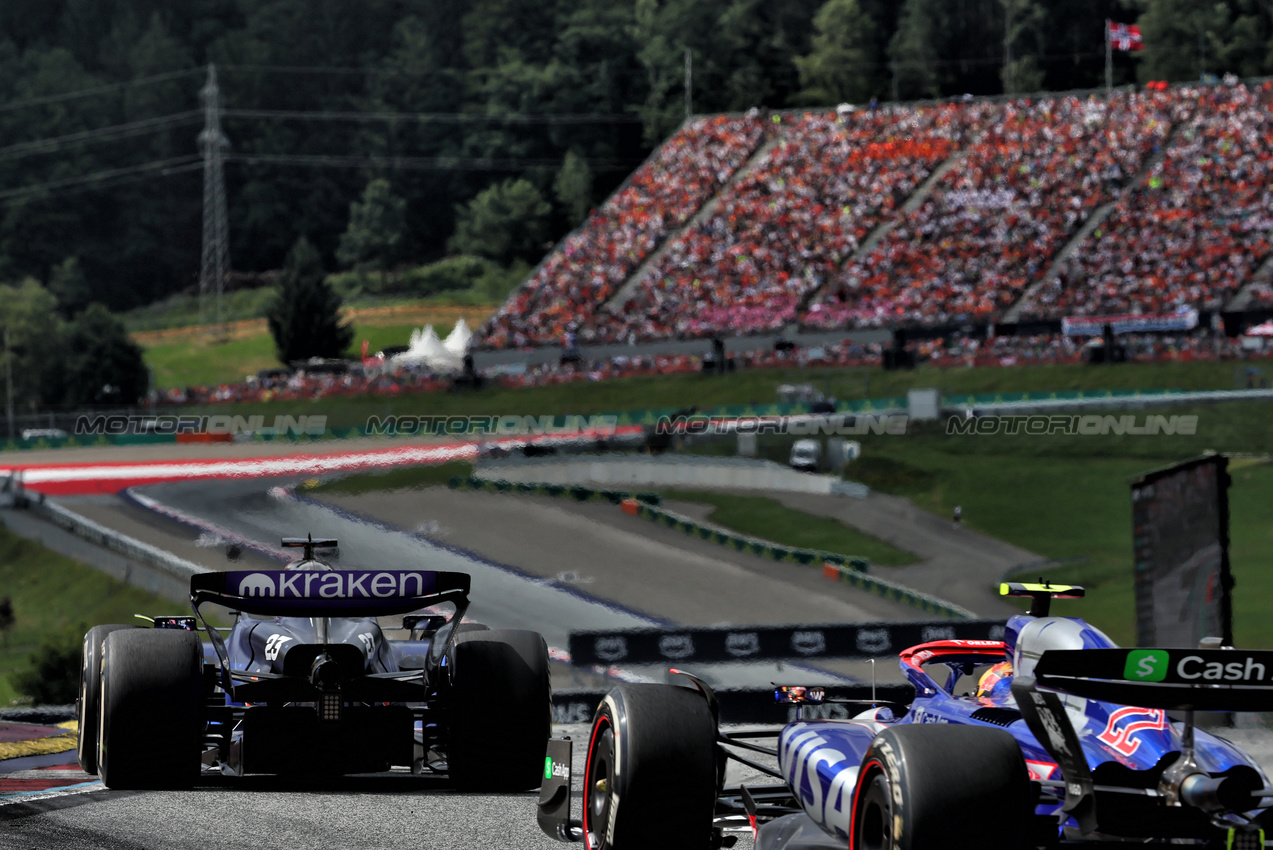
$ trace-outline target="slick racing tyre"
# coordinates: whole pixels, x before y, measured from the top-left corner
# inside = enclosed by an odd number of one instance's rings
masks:
[[[111,632],[104,641],[101,668],[98,769],[104,785],[111,788],[167,788],[188,786],[196,780],[200,771],[204,727],[203,646],[195,632],[152,629],[129,629]]]
[[[694,689],[658,684],[620,685],[607,695],[596,713],[589,738],[584,778],[582,827],[587,850],[641,850],[648,847],[663,850],[701,850],[712,846],[713,819],[718,791],[717,727],[706,699]]]
[[[1025,850],[1029,844],[1032,811],[1028,773],[1018,745],[1009,733],[1001,729],[944,725],[901,725],[879,732],[864,755],[853,799],[852,827],[854,834],[850,845],[858,850]]]
[[[77,752],[79,764],[84,772],[91,775],[97,775],[98,726],[100,713],[100,676],[102,647],[107,634],[118,630],[136,628],[130,625],[112,624],[95,626],[88,631],[83,640],[79,688],[76,703],[77,735]]]
[[[450,692],[450,731],[447,756],[449,777],[457,788],[469,791],[521,791],[538,787],[551,730],[551,695],[546,641],[536,632],[519,630],[466,630],[457,635],[451,658],[453,680]]]

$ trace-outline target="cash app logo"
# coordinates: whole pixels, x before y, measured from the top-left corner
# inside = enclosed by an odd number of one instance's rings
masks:
[[[1165,677],[1169,667],[1169,653],[1164,650],[1150,649],[1152,650],[1138,650],[1129,652],[1125,663],[1124,678],[1131,681],[1158,682],[1162,681]]]

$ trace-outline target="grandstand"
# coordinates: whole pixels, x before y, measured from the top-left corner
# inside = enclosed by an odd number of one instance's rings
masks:
[[[564,239],[480,332],[488,349],[557,344],[570,331],[582,342],[647,341],[780,331],[793,325],[832,331],[874,327],[923,327],[1232,309],[1237,306],[1273,307],[1271,234],[1273,230],[1273,82],[1247,84],[1231,80],[1222,85],[889,106],[873,109],[699,118],[684,124],[584,225]]]

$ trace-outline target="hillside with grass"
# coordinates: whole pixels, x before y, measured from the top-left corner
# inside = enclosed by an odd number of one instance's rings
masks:
[[[123,315],[133,341],[142,347],[144,360],[151,371],[155,386],[163,389],[242,382],[246,376],[281,366],[263,314],[273,290],[247,290],[230,294],[223,305],[223,325],[199,325],[198,299],[184,296],[161,307],[151,306]],[[461,317],[474,328],[496,309],[493,302],[448,298],[381,300],[363,299],[347,303],[343,316],[354,328],[354,344],[347,356],[357,359],[364,339],[371,354],[390,346],[408,345],[412,332],[431,324],[444,337]]]
[[[109,623],[141,624],[133,614],[155,615],[187,612],[181,605],[119,582],[92,568],[59,555],[34,542],[21,538],[0,525],[0,596],[9,598],[14,616],[12,626],[0,633],[0,707],[8,707],[20,696],[13,678],[30,669],[33,657],[37,652],[70,664],[69,674],[78,675],[81,639],[90,626]]]

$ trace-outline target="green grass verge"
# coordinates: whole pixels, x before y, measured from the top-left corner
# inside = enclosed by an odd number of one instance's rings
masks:
[[[203,337],[183,337],[144,347],[144,359],[152,371],[155,387],[213,386],[225,382],[237,383],[261,370],[279,366],[272,339],[268,335],[219,342]]]
[[[1081,603],[1065,603],[1061,613],[1087,617],[1121,643],[1133,646],[1135,618],[1132,573],[1132,527],[1130,481],[1134,477],[1208,451],[1270,453],[1269,405],[1258,403],[1236,403],[1195,409],[1200,418],[1197,436],[1019,437],[948,436],[937,429],[921,429],[902,437],[864,437],[862,461],[846,473],[878,488],[909,497],[918,505],[946,517],[959,504],[966,525],[1054,560],[1087,559],[1051,572],[1049,577],[1086,585],[1094,591]],[[1234,468],[1230,499],[1231,564],[1238,586],[1234,594],[1235,638],[1242,646],[1273,647],[1273,620],[1260,610],[1273,586],[1273,537],[1265,513],[1273,493],[1273,466],[1246,464]]]
[[[417,489],[434,486],[446,486],[454,476],[466,478],[472,475],[473,467],[469,462],[453,461],[436,465],[422,465],[397,468],[381,472],[364,472],[322,481],[307,482],[300,489],[302,493],[320,495],[360,495],[372,492],[408,489]]]
[[[1136,476],[1211,451],[1273,455],[1273,429],[1267,427],[1273,407],[1264,401],[1153,409],[1153,414],[1198,416],[1195,435],[1018,436],[947,435],[940,423],[910,423],[905,436],[865,435],[855,437],[862,445],[862,458],[848,466],[845,475],[875,489],[908,497],[919,506],[947,518],[959,504],[966,525],[1051,560],[1072,562],[1048,571],[1049,578],[1083,584],[1092,591],[1084,601],[1058,603],[1058,613],[1088,618],[1122,644],[1135,644],[1130,480]],[[1234,596],[1235,638],[1241,646],[1273,647],[1273,621],[1261,609],[1273,587],[1273,527],[1268,523],[1266,506],[1273,502],[1273,465],[1236,461],[1232,475],[1230,532],[1232,569],[1238,583]],[[759,443],[760,456],[785,464],[793,438],[764,437]],[[733,453],[733,440],[699,441],[689,450],[715,454]],[[1134,411],[1140,424],[1146,411]],[[926,592],[940,593],[936,588],[917,588]]]
[[[140,624],[133,614],[152,614],[185,613],[182,605],[123,584],[96,570],[61,556],[0,526],[0,595],[11,599],[15,619],[12,626],[0,641],[0,706],[9,706],[17,696],[9,676],[29,667],[31,656],[45,639],[59,635],[82,634],[91,625],[110,623]]]
[[[915,563],[915,555],[892,546],[884,541],[851,528],[833,519],[812,516],[804,512],[787,507],[769,497],[718,493],[709,491],[672,489],[659,491],[664,498],[711,505],[713,509],[708,518],[710,522],[741,534],[790,547],[819,550],[840,554],[867,558],[873,565],[897,566]]]
[[[280,365],[272,338],[268,334],[218,341],[202,337],[182,337],[144,347],[144,359],[153,372],[155,385],[162,387],[209,386],[224,383],[237,383],[263,369],[276,368]],[[361,349],[361,340],[368,339],[368,350],[373,353],[392,345],[408,345],[412,331],[419,328],[416,324],[402,323],[390,325],[369,325],[355,324],[355,334],[351,357]]]
[[[211,296],[205,305],[206,313],[200,316],[200,300],[198,295],[179,294],[173,297],[125,312],[119,315],[129,332],[161,330],[194,326],[200,323],[201,318],[210,322],[215,318],[215,299]],[[224,292],[221,301],[221,320],[227,322],[263,317],[274,295],[273,286]]]

